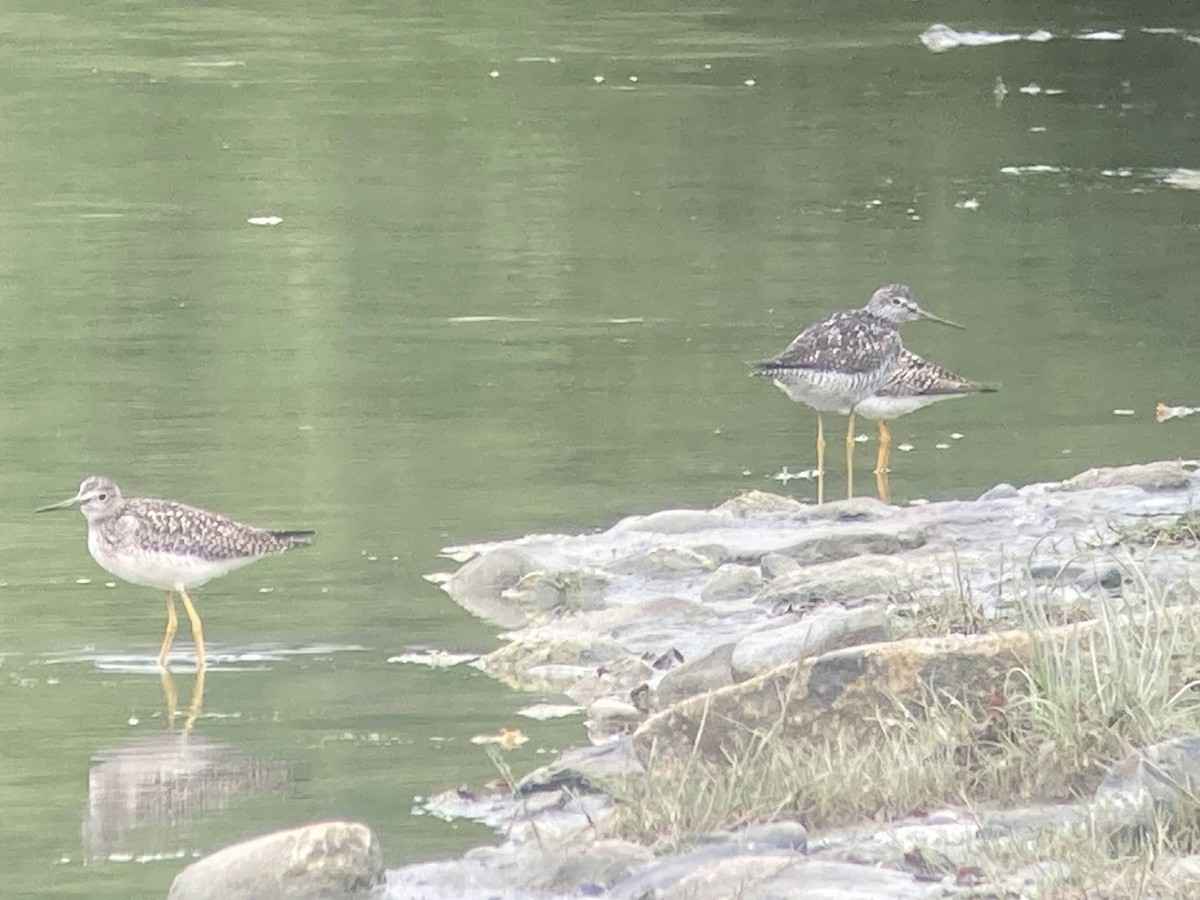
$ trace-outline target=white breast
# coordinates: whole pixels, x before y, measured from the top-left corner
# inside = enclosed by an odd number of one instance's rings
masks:
[[[140,549],[127,549],[118,554],[108,552],[89,531],[88,546],[91,556],[102,568],[125,581],[141,586],[175,591],[197,587],[213,579],[254,561],[254,557],[215,561],[205,560],[197,557]]]

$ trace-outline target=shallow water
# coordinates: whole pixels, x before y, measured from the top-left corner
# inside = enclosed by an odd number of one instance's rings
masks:
[[[456,4],[451,12],[382,4],[164,8],[146,2],[90,8],[54,3],[0,5],[9,58],[0,232],[4,237],[3,469],[5,566],[0,578],[0,837],[11,896],[161,896],[185,857],[264,830],[331,815],[365,819],[379,831],[389,865],[455,852],[486,838],[486,831],[412,815],[414,797],[496,776],[473,735],[519,725],[532,739],[511,757],[520,772],[583,735],[579,721],[523,722],[515,712],[532,701],[465,667],[440,670],[386,661],[414,645],[485,651],[496,638],[424,581],[443,545],[541,530],[587,530],[634,511],[713,504],[749,487],[813,496],[813,484],[772,478],[813,465],[814,419],[768,384],[749,378],[747,362],[778,352],[803,324],[862,301],[882,282],[905,279],[929,309],[968,327],[906,326],[910,348],[968,376],[1003,384],[1000,394],[936,405],[895,422],[894,499],[973,496],[997,482],[1056,479],[1093,465],[1193,454],[1192,419],[1154,424],[1154,403],[1194,404],[1194,265],[1200,194],[1163,183],[1170,168],[1196,165],[1198,32],[1163,3],[1140,8],[1144,21],[1105,22],[1084,5],[950,24],[961,29],[1054,33],[1055,39],[929,52],[917,39],[939,13],[932,7],[656,3],[649,7]],[[164,741],[166,691],[151,663],[164,625],[161,596],[110,579],[88,558],[78,514],[32,515],[96,471],[133,493],[172,496],[266,525],[316,528],[316,546],[223,578],[196,593],[214,655],[191,757],[171,756],[143,792],[147,741]],[[222,759],[220,790],[187,779],[196,760]],[[105,807],[114,760],[130,760],[123,799]],[[843,490],[838,440],[831,440],[829,497]],[[1076,40],[1078,31],[1125,27],[1122,40]],[[859,489],[869,490],[870,443],[860,445]],[[180,665],[175,690],[186,707],[193,676]],[[1142,34],[1141,26],[1179,26],[1180,33]]]

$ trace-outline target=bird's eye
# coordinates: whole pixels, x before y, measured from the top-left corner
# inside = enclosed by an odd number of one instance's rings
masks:
[[[101,493],[97,496],[99,500],[104,501],[108,499],[108,495],[105,493]]]
[[[901,305],[903,300],[899,296],[895,296],[891,299],[894,305]]]

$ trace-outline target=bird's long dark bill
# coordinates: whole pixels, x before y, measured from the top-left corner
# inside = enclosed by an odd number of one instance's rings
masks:
[[[928,320],[961,330],[965,330],[965,326],[961,325],[928,312],[923,309],[919,311],[922,317]]]
[[[80,498],[76,496],[60,502],[37,509],[36,512],[39,513],[69,508],[76,505],[80,502]]]

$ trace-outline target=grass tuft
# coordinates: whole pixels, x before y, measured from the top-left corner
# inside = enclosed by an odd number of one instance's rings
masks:
[[[719,765],[704,762],[695,751],[680,771],[649,761],[647,780],[621,802],[616,828],[622,836],[662,849],[678,847],[707,832],[782,819],[799,820],[812,829],[881,820],[952,804],[970,808],[1088,798],[1109,766],[1139,747],[1200,728],[1200,624],[1168,607],[1168,592],[1134,571],[1125,596],[1100,602],[1094,621],[1082,624],[1068,641],[1038,639],[1052,623],[1041,604],[1017,600],[1023,626],[1035,637],[1035,649],[1028,663],[1014,670],[981,709],[971,708],[945,694],[928,693],[914,708],[900,705],[879,714],[874,740],[864,740],[860,731],[830,734],[799,746],[783,738],[782,720],[752,736],[745,751]]]

